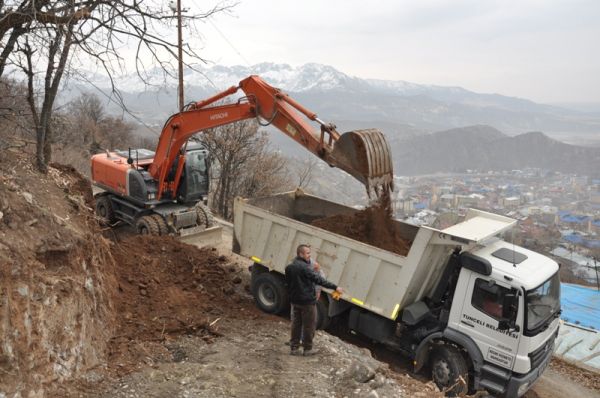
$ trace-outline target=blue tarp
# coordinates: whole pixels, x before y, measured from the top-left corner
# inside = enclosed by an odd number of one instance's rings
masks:
[[[560,220],[564,222],[573,223],[587,223],[590,217],[586,216],[579,216],[575,215],[567,214],[568,215],[560,216]]]
[[[573,244],[581,245],[590,248],[600,248],[600,240],[588,239],[585,238],[580,235],[579,235],[575,233],[572,234],[564,235],[562,239]]]
[[[600,292],[596,288],[586,287],[571,284],[561,283],[561,299],[562,313],[561,318],[568,322],[595,329],[600,331]]]

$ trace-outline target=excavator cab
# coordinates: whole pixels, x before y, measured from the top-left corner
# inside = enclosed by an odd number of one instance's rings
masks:
[[[187,149],[185,159],[186,159],[181,180],[177,190],[177,198],[179,203],[195,203],[203,200],[207,197],[209,189],[209,155],[207,150],[199,144],[193,143],[189,143]]]

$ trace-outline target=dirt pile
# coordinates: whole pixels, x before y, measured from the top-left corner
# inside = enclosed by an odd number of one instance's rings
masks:
[[[32,168],[32,156],[19,152],[1,152],[0,161],[0,342],[0,396],[44,396],[56,386],[77,378],[93,384],[112,374],[120,375],[161,358],[170,358],[178,353],[169,352],[168,343],[174,336],[193,335],[210,344],[218,335],[219,317],[243,317],[251,306],[249,299],[238,306],[239,292],[244,290],[239,267],[234,267],[228,258],[210,249],[201,250],[170,238],[142,237],[135,236],[122,241],[109,232],[104,238],[93,214],[93,199],[90,184],[72,167],[52,164],[45,175]]]
[[[109,251],[109,243],[97,235],[96,223],[84,197],[91,194],[89,184],[74,170],[50,167],[46,176],[33,169],[31,156],[18,151],[5,150],[0,155],[0,342],[0,391],[8,396],[42,396],[46,386],[83,374],[88,370],[104,364],[107,342],[112,334],[114,312],[108,293],[116,288],[113,276],[114,263]]]
[[[403,256],[407,255],[410,248],[411,242],[403,238],[398,230],[398,226],[394,221],[388,206],[378,203],[358,212],[353,215],[341,214],[315,220],[310,224],[337,234],[345,236],[350,238]]]
[[[237,292],[241,287],[240,269],[231,264],[228,257],[220,255],[214,248],[199,249],[180,242],[170,237],[146,237],[134,236],[115,243],[112,252],[118,266],[116,270],[118,287],[112,298],[118,315],[116,336],[111,340],[109,363],[116,369],[118,374],[127,373],[133,368],[144,363],[149,351],[160,357],[160,352],[169,356],[162,344],[177,335],[190,335],[199,336],[209,344],[219,335],[218,328],[221,317],[244,317],[244,308],[250,305],[242,300]]]

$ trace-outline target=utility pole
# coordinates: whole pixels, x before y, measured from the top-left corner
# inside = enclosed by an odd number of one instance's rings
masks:
[[[183,61],[182,38],[182,21],[181,4],[181,0],[177,0],[177,14],[178,36],[178,97],[179,111],[182,112],[184,105],[184,95],[183,72]]]

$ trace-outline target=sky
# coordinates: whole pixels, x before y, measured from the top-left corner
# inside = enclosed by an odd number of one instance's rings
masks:
[[[386,0],[305,0],[301,1],[269,0],[240,0],[230,13],[221,13],[200,24],[199,33],[191,39],[193,46],[201,49],[201,55],[218,65],[251,65],[263,62],[285,63],[295,66],[313,62],[329,65],[351,76],[450,86],[460,86],[473,91],[521,97],[544,103],[600,103],[600,0]],[[182,4],[192,12],[200,9],[207,2],[198,0],[182,0]]]

